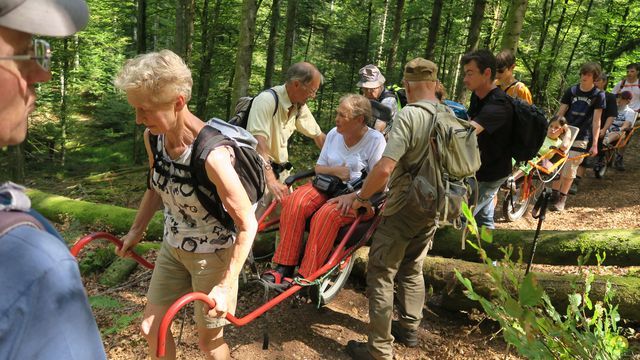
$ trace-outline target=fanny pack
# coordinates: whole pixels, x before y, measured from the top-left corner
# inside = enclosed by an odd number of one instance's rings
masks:
[[[318,174],[313,178],[312,183],[317,190],[331,198],[343,194],[347,188],[347,185],[343,183],[339,177],[332,175],[322,174]]]

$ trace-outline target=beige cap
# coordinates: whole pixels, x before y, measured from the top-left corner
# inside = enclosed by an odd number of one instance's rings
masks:
[[[69,36],[82,29],[87,24],[89,15],[87,5],[84,0],[0,0],[0,26],[30,34],[49,36]]]
[[[404,70],[403,79],[407,81],[437,81],[437,65],[431,61],[419,57],[412,60],[408,62],[405,66]]]
[[[379,69],[375,65],[369,64],[360,69],[359,72],[360,80],[357,84],[358,87],[369,88],[377,88],[384,85],[386,79],[381,73]]]

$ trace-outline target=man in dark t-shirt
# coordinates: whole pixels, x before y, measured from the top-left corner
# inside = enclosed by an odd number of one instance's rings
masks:
[[[512,168],[511,157],[511,140],[513,117],[513,108],[505,93],[494,84],[496,68],[496,59],[490,51],[483,49],[466,54],[461,61],[465,72],[464,83],[467,88],[473,92],[469,112],[471,123],[476,129],[482,164],[476,175],[478,182],[478,202],[474,212],[474,216],[479,226],[483,225],[487,228],[494,229],[493,217],[495,205],[494,199],[500,186],[510,174]]]
[[[595,80],[599,78],[602,72],[599,63],[585,63],[580,70],[580,82],[566,90],[560,101],[561,105],[556,115],[566,117],[568,124],[579,128],[578,134],[569,154],[569,158],[575,158],[589,151],[593,157],[598,154],[598,141],[600,130],[600,121],[603,110],[606,106],[605,94],[595,86]],[[581,157],[574,160],[567,161],[560,174],[560,179],[553,182],[552,187],[553,191],[551,200],[550,211],[564,211],[568,192],[577,174],[577,169],[584,159]],[[588,144],[591,139],[595,139],[588,150]]]

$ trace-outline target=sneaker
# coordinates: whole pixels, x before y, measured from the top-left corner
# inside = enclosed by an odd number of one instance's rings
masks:
[[[571,186],[568,193],[572,195],[573,195],[577,194],[578,190],[578,183],[575,181],[574,181]]]
[[[396,342],[402,343],[407,347],[416,347],[418,344],[418,335],[416,330],[412,330],[402,327],[398,321],[392,321],[391,333],[394,337]]]
[[[349,356],[353,359],[358,360],[364,360],[375,359],[369,352],[367,348],[367,343],[363,342],[359,342],[354,340],[350,340],[346,346],[346,351]]]
[[[614,168],[619,171],[625,171],[625,169],[623,163],[623,158],[621,155],[617,155],[614,162]]]
[[[561,194],[559,194],[558,200],[550,205],[549,209],[552,211],[557,211],[561,212],[564,211],[567,197],[567,195]]]

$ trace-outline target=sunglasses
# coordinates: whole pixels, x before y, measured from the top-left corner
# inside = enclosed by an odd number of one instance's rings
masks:
[[[29,50],[29,54],[22,55],[6,56],[0,56],[0,60],[11,60],[22,61],[35,60],[38,65],[45,71],[49,71],[51,66],[51,59],[52,55],[50,45],[47,41],[40,39],[34,39],[33,42],[32,49]]]

